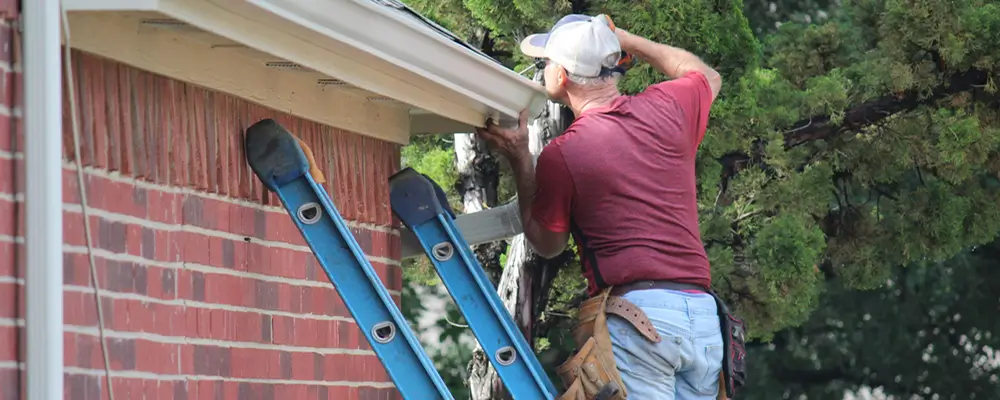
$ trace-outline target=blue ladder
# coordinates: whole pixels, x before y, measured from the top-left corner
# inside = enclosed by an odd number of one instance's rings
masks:
[[[298,142],[289,132],[271,119],[264,119],[247,128],[245,136],[245,152],[250,167],[267,189],[276,193],[333,285],[395,385],[405,399],[454,399],[442,379],[387,291],[328,195],[313,179],[309,172],[309,162]]]
[[[394,214],[414,233],[437,272],[510,394],[517,400],[555,399],[558,394],[535,356],[532,349],[503,305],[501,299],[454,223],[455,216],[448,204],[444,191],[436,183],[411,168],[406,168],[390,177],[390,201]]]

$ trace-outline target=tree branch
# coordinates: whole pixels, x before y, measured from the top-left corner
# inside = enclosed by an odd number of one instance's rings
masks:
[[[978,69],[972,69],[964,72],[955,74],[948,78],[948,82],[934,89],[928,94],[924,95],[920,90],[910,90],[899,94],[889,95],[843,110],[843,120],[838,124],[833,122],[830,115],[822,115],[812,116],[793,124],[793,128],[784,133],[785,148],[790,149],[812,141],[827,139],[846,132],[855,132],[880,122],[896,114],[913,110],[922,105],[930,104],[950,95],[967,91],[985,84],[989,73]],[[744,153],[730,153],[718,158],[723,167],[724,177],[731,177],[750,164],[752,156]]]
[[[814,140],[825,139],[844,132],[854,132],[883,120],[898,113],[912,110],[921,105],[929,104],[950,95],[970,90],[976,86],[985,84],[989,73],[985,71],[974,69],[952,75],[946,84],[934,89],[928,96],[922,97],[920,91],[914,90],[907,91],[900,95],[893,95],[885,96],[864,104],[844,110],[844,119],[839,125],[832,123],[830,115],[820,116],[815,116],[795,124],[800,127],[785,133],[785,146],[789,149]]]

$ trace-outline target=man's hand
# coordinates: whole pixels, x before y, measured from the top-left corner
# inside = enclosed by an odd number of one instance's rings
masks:
[[[530,246],[541,256],[545,258],[552,258],[562,253],[568,241],[569,232],[551,232],[540,225],[531,215],[535,195],[537,191],[534,162],[529,149],[528,123],[529,115],[528,109],[520,111],[517,129],[504,129],[488,121],[485,128],[477,128],[476,132],[479,137],[488,142],[490,146],[500,152],[509,160],[515,178],[522,224],[524,234]]]
[[[492,120],[488,120],[485,128],[476,128],[477,135],[510,160],[513,160],[530,155],[528,139],[529,138],[527,126],[528,118],[528,109],[526,108],[520,112],[519,116],[518,127],[515,129],[504,129],[495,124]]]
[[[619,28],[615,28],[614,32],[619,41],[619,43],[623,51],[628,52],[632,51],[631,44],[632,35],[624,29]]]

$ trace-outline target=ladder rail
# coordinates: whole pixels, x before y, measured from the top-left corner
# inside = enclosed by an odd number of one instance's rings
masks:
[[[501,325],[509,337],[523,339],[525,340],[512,340],[512,344],[519,355],[522,355],[535,382],[542,389],[546,399],[553,399],[556,393],[555,387],[544,373],[544,369],[538,361],[533,349],[525,338],[501,300],[498,295],[485,296],[492,310],[497,316],[506,317],[501,319]],[[476,258],[472,255],[471,251],[461,251],[457,253],[463,258],[463,263],[476,281],[481,291],[496,294],[492,283],[487,276]],[[462,249],[469,249],[470,247],[461,235],[457,234],[457,228],[452,220],[443,215],[439,215],[439,221],[444,227],[449,239]]]
[[[404,398],[430,399],[429,390],[449,394],[438,398],[452,399],[450,393],[432,362],[427,356],[421,356],[423,349],[400,312],[358,243],[354,240],[344,240],[353,235],[328,196],[316,196],[316,193],[325,193],[307,173],[302,178],[285,185],[277,193],[283,204],[288,205],[318,203],[322,214],[331,220],[336,231],[332,233],[328,222],[324,223],[322,215],[316,223],[306,224],[297,215],[292,218],[315,255],[324,272],[344,301],[346,307],[392,379],[405,389]],[[360,271],[347,265],[352,261],[363,265]],[[426,375],[413,374],[422,369]],[[331,243],[330,239],[339,235],[339,239]],[[415,398],[414,393],[428,392]],[[381,304],[370,300],[375,298],[381,300]],[[379,334],[380,328],[389,333]],[[286,210],[293,211],[287,205]],[[428,388],[428,382],[434,385]]]
[[[488,278],[455,224],[455,216],[447,205],[443,190],[427,177],[409,167],[390,177],[390,194],[393,211],[414,234],[480,344],[484,349],[489,360],[512,396],[517,400],[550,399],[556,398],[556,389],[542,368],[529,344],[504,306],[492,283]]]

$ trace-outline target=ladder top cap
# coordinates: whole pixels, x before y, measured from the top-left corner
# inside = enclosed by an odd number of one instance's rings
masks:
[[[441,187],[429,178],[410,167],[406,167],[389,178],[390,192],[390,205],[394,214],[410,229],[435,218],[441,214],[446,214],[453,220],[456,216],[448,203],[447,196]]]
[[[278,188],[308,173],[309,169],[309,163],[307,158],[294,136],[282,126],[272,119],[265,119],[255,123],[246,129],[244,137],[244,144],[247,161],[253,171],[266,188],[273,192]]]

